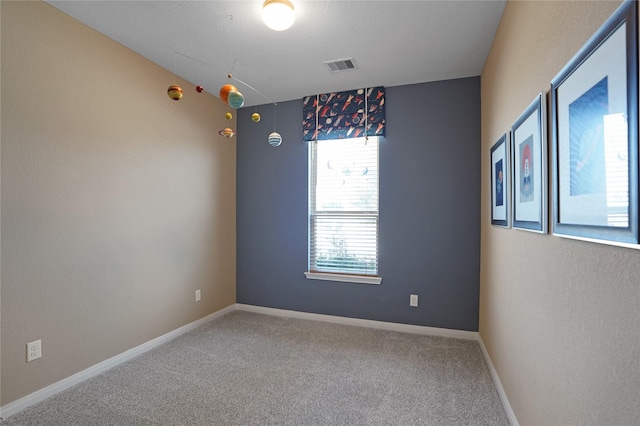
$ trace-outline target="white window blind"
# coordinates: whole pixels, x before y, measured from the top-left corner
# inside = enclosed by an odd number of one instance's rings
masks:
[[[374,276],[378,275],[378,144],[378,137],[369,137],[367,141],[363,138],[315,141],[310,143],[309,174],[309,272],[319,272]]]

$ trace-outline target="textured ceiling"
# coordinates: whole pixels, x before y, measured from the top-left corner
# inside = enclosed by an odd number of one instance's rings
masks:
[[[244,95],[247,106],[297,99],[312,94],[374,86],[393,86],[480,75],[507,0],[477,1],[294,1],[297,20],[290,29],[280,32],[269,30],[261,20],[261,1],[47,1],[53,6],[133,50],[152,61],[212,93],[217,96],[221,86],[229,82],[227,74],[232,71],[232,82]],[[353,57],[358,69],[332,74],[322,62]]]

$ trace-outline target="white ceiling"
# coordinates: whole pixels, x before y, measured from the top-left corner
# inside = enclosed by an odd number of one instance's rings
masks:
[[[507,0],[435,1],[324,1],[293,0],[297,19],[291,28],[282,32],[271,31],[261,20],[262,0],[242,1],[52,1],[48,3],[154,62],[217,96],[222,85],[231,82],[245,97],[245,106],[249,106],[298,99],[307,95],[375,86],[394,86],[480,75]],[[358,69],[332,74],[322,62],[353,57]],[[234,77],[230,81],[227,76],[230,71]]]

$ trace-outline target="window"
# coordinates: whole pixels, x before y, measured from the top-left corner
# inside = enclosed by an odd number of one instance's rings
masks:
[[[369,283],[381,283],[378,274],[378,205],[378,162],[379,142],[377,137],[369,137],[367,141],[363,138],[313,141],[309,145],[309,271],[306,278]]]

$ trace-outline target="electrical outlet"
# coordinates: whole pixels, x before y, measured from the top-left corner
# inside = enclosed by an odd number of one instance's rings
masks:
[[[28,343],[27,346],[27,362],[33,361],[33,360],[41,358],[42,354],[41,347],[41,341],[39,338],[39,340],[32,342]]]
[[[413,307],[418,307],[418,295],[412,294],[410,296],[410,306]]]
[[[200,301],[201,299],[201,290],[199,289],[195,291],[195,301]]]

